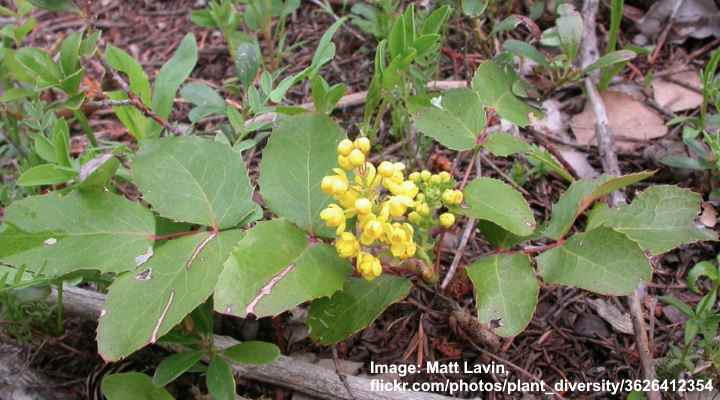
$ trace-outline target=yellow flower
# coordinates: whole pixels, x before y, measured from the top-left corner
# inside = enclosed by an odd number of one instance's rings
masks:
[[[321,219],[325,222],[327,226],[332,227],[337,227],[336,234],[340,235],[345,229],[345,216],[344,212],[342,208],[336,204],[330,204],[328,207],[321,211],[320,215]]]
[[[347,178],[343,175],[332,175],[330,176],[326,176],[322,179],[321,184],[321,189],[326,193],[332,195],[338,195],[343,193],[348,190],[348,183]]]
[[[418,172],[412,172],[407,178],[413,182],[417,182],[419,179],[420,181],[420,173]]]
[[[357,259],[357,268],[362,277],[369,281],[371,281],[382,274],[382,266],[380,262],[376,257],[371,254],[365,252],[361,252]]]
[[[395,224],[389,225],[387,236],[390,243],[390,249],[393,256],[403,259],[414,256],[417,248],[413,240],[413,233],[414,231],[411,225],[407,224],[393,223]]]
[[[427,203],[421,202],[416,202],[415,205],[415,211],[421,216],[425,216],[425,217],[430,215],[430,209]]]
[[[366,137],[359,137],[355,139],[354,143],[354,147],[359,150],[365,155],[369,153],[371,146],[370,140]]]
[[[452,177],[448,172],[444,171],[443,171],[438,174],[439,178],[440,176],[440,181],[443,183],[451,182],[449,181],[453,178]]]
[[[362,197],[364,198],[359,198],[355,200],[354,207],[357,213],[360,214],[367,214],[371,212],[372,210],[372,203],[369,199]]]
[[[361,151],[356,148],[351,151],[348,157],[348,159],[350,163],[353,167],[357,167],[361,166],[365,164],[365,156],[362,151]]]
[[[391,196],[387,202],[390,216],[397,218],[403,216],[407,210],[406,209],[414,204],[411,198],[407,196],[399,195]]]
[[[349,157],[347,157],[342,155],[338,155],[337,162],[339,166],[343,169],[348,171],[352,169],[354,165],[350,162]]]
[[[357,239],[352,233],[348,232],[342,232],[336,241],[335,245],[337,253],[341,257],[346,258],[350,258],[354,257],[358,255],[360,250],[360,245]]]
[[[441,182],[441,179],[439,175],[435,174],[430,177],[430,183],[433,184],[437,184]]]
[[[455,222],[455,218],[454,214],[450,213],[444,213],[439,216],[439,220],[440,224],[442,227],[447,229],[453,226]]]
[[[348,139],[344,139],[338,144],[337,149],[337,153],[340,155],[344,156],[348,156],[349,155],[353,148],[353,142]]]
[[[422,217],[418,212],[414,211],[413,211],[408,214],[408,219],[411,223],[415,224],[419,224],[421,222],[422,218]]]
[[[339,195],[335,197],[342,207],[346,209],[352,209],[355,205],[355,203],[359,196],[359,194],[355,189],[350,189]]]
[[[442,197],[442,201],[447,205],[460,205],[463,201],[463,193],[458,190],[448,189],[443,192]]]
[[[388,161],[382,161],[378,167],[378,173],[382,176],[386,178],[388,178],[392,177],[395,171],[395,167],[394,167],[393,163],[392,163]]]
[[[380,239],[384,231],[383,227],[383,223],[376,219],[371,219],[364,224],[362,230],[360,240],[362,244],[368,246],[372,244],[375,240]]]
[[[423,170],[420,174],[422,180],[426,181],[429,180],[432,175],[429,170]]]

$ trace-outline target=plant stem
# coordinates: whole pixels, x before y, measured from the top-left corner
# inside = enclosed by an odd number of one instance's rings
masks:
[[[98,143],[96,138],[87,118],[84,113],[80,110],[74,110],[73,113],[74,117],[76,118],[89,142],[93,148],[98,147]]]
[[[57,334],[61,336],[64,331],[64,316],[63,293],[64,290],[63,285],[63,281],[61,280],[57,286],[57,293],[56,316],[56,326]]]

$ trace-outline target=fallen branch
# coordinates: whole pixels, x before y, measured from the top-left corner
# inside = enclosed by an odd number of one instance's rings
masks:
[[[588,98],[592,105],[596,116],[596,137],[603,168],[607,174],[618,176],[622,174],[614,147],[613,134],[609,126],[606,108],[591,77],[587,77],[584,82]],[[657,378],[653,359],[649,346],[649,341],[642,307],[642,303],[645,293],[645,284],[641,282],[639,286],[629,298],[629,307],[633,322],[637,348],[640,356],[641,366],[645,379],[652,382]],[[598,7],[598,0],[586,0],[583,9],[583,20],[585,24],[585,30],[583,36],[583,56],[582,65],[588,65],[596,61],[598,56],[596,30],[596,19]],[[626,202],[624,192],[616,191],[610,195],[610,206],[615,207]],[[660,393],[656,390],[652,390],[647,392],[648,400],[661,400]]]
[[[263,365],[232,365],[235,374],[239,377],[263,382],[301,392],[311,396],[323,399],[333,399],[352,400],[345,386],[334,371],[286,356],[280,356],[275,362]],[[451,398],[442,395],[417,392],[383,391],[372,391],[370,379],[353,376],[347,376],[346,381],[356,400],[447,400]],[[63,297],[65,312],[89,318],[98,318],[105,302],[105,296],[99,293],[74,287],[65,287]],[[215,347],[226,348],[240,343],[229,337],[216,335],[214,339]],[[56,293],[54,289],[50,300],[56,301]],[[169,346],[168,350],[177,351],[177,349]]]

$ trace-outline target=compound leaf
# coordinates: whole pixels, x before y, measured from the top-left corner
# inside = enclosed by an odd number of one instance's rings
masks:
[[[227,261],[225,267],[215,291],[214,303],[216,311],[245,318],[249,313],[258,317],[273,316],[292,308],[303,302],[321,297],[330,296],[341,289],[351,269],[348,263],[337,256],[334,248],[326,244],[309,241],[306,233],[286,220],[274,220],[258,223],[236,247]]]
[[[260,192],[268,207],[276,214],[289,220],[308,232],[320,236],[332,236],[333,231],[326,227],[319,217],[319,212],[331,202],[331,198],[320,190],[320,184],[323,177],[332,173],[332,168],[336,167],[336,145],[347,136],[334,121],[324,114],[307,113],[294,116],[284,120],[280,124],[273,132],[264,151],[260,169]]]
[[[119,276],[110,287],[105,306],[99,321],[97,340],[100,354],[106,361],[115,361],[125,357],[148,344],[154,343],[202,303],[211,295],[226,260],[233,247],[242,237],[242,232],[238,230],[231,230],[218,233],[206,232],[171,240],[157,248],[151,257],[132,272]]]
[[[424,134],[433,138],[448,148],[459,151],[472,149],[476,144],[477,137],[485,127],[485,115],[482,104],[478,95],[475,91],[468,89],[455,89],[439,95],[433,101],[433,105],[419,108],[414,113],[414,119],[417,129]]]
[[[586,289],[597,293],[609,295],[627,295],[632,293],[641,281],[650,281],[652,274],[652,269],[642,249],[625,235],[608,228],[601,227],[588,232],[574,235],[561,246],[547,251],[536,258],[541,275],[546,282],[552,284],[559,284]]]
[[[232,227],[238,224],[255,210],[255,204],[252,200],[252,189],[243,160],[240,155],[225,144],[196,137],[170,137],[146,142],[133,163],[133,176],[144,197],[162,217],[181,221],[216,227],[220,229]]]
[[[134,258],[145,253],[152,244],[152,237],[155,231],[155,223],[151,212],[137,203],[130,202],[122,197],[103,191],[94,191],[89,193],[72,192],[64,197],[55,191],[47,195],[33,196],[15,202],[7,208],[4,222],[5,228],[0,234],[0,261],[15,266],[25,266],[36,271],[44,267],[44,273],[53,277],[84,269],[106,272],[122,272],[135,268]]]
[[[323,345],[332,345],[347,338],[371,324],[387,307],[407,296],[412,283],[407,279],[388,275],[382,275],[370,282],[360,278],[351,278],[346,282],[343,290],[336,293],[330,298],[324,298],[316,300],[311,305],[308,322],[312,339]]]
[[[484,177],[473,180],[467,185],[464,191],[465,203],[467,207],[457,210],[467,216],[478,219],[490,221],[518,236],[528,236],[535,230],[536,222],[527,202],[522,195],[509,185],[496,179]]]
[[[477,311],[479,321],[484,324],[499,323],[499,327],[494,331],[501,336],[513,336],[523,331],[530,321],[538,301],[539,285],[531,266],[529,256],[517,253],[482,257],[467,268],[467,273],[474,285]]]

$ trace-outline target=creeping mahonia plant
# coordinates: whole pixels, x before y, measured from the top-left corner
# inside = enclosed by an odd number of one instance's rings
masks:
[[[346,138],[337,145],[337,162],[340,168],[333,168],[334,174],[322,178],[321,189],[337,201],[320,212],[321,219],[330,227],[336,228],[337,239],[335,245],[338,254],[344,258],[356,258],[357,272],[369,281],[383,273],[380,258],[401,262],[416,257],[421,263],[420,271],[426,280],[433,281],[435,276],[428,266],[432,264],[429,257],[430,230],[438,225],[446,229],[455,225],[455,214],[440,211],[445,207],[459,205],[463,199],[462,191],[453,189],[457,183],[448,172],[433,174],[426,170],[405,175],[405,165],[400,162],[382,161],[377,167],[367,159],[371,146],[370,140],[366,137],[359,137],[354,142]]]

